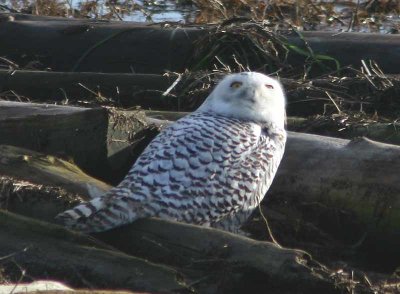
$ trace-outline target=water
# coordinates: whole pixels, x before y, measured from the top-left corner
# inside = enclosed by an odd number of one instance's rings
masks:
[[[135,1],[131,0],[125,1],[105,1],[101,0],[96,2],[101,15],[113,14],[115,19],[116,18],[123,21],[144,22],[153,22],[157,23],[164,22],[176,22],[189,23],[193,22],[197,11],[196,7],[192,4],[181,5],[183,4],[177,4],[177,1],[162,0],[152,1]],[[74,1],[71,6],[78,10],[86,3],[90,3],[87,1]],[[94,13],[92,13],[91,17],[95,17]]]

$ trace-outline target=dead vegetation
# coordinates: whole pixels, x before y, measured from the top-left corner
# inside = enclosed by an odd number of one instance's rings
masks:
[[[83,17],[108,20],[133,20],[138,19],[148,21],[159,21],[157,14],[169,12],[181,15],[181,19],[187,23],[203,24],[208,23],[218,23],[222,20],[226,20],[234,18],[243,18],[266,22],[278,28],[286,28],[293,26],[300,30],[334,30],[379,32],[383,31],[391,33],[399,32],[400,25],[397,19],[400,11],[400,4],[397,0],[378,1],[374,0],[350,1],[337,1],[303,0],[299,1],[289,0],[260,1],[252,0],[198,0],[170,1],[166,0],[158,1],[106,0],[102,1],[94,0],[84,0],[77,3],[70,0],[40,0],[36,1],[22,0],[10,0],[11,8],[3,6],[3,10],[16,11],[38,15],[73,17]]]

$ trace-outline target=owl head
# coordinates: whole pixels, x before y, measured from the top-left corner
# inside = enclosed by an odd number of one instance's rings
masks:
[[[272,123],[279,127],[283,128],[285,123],[285,97],[282,86],[278,81],[263,74],[255,72],[243,72],[225,76],[218,84],[205,101],[199,108],[198,111],[211,112],[225,116],[244,120],[248,120],[263,123]]]

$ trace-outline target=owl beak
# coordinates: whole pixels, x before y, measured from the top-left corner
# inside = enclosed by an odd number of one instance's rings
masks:
[[[254,88],[250,87],[247,87],[242,90],[242,97],[244,97],[246,101],[247,100],[253,103],[255,103],[255,98],[256,92]]]

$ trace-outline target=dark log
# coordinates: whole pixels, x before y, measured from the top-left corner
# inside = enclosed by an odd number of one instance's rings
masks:
[[[289,133],[284,157],[277,174],[268,194],[268,198],[284,201],[280,203],[293,203],[305,215],[309,215],[309,220],[318,225],[326,228],[328,232],[352,245],[353,249],[367,253],[364,259],[375,262],[376,267],[392,269],[400,263],[400,256],[398,252],[400,245],[400,182],[397,175],[400,168],[400,146],[390,145],[373,141],[363,138],[355,139],[351,141],[347,140],[300,133]],[[346,220],[350,216],[357,225],[352,227],[345,226]],[[324,208],[335,208],[328,214]],[[296,216],[291,221],[297,223]]]
[[[7,274],[14,276],[16,281],[20,278],[19,268],[23,268],[27,275],[35,279],[52,279],[62,281],[73,287],[88,288],[129,289],[135,291],[166,293],[187,289],[184,278],[177,271],[162,265],[157,265],[144,260],[123,253],[84,235],[69,231],[61,227],[10,213],[0,210],[0,256],[2,256],[2,266]]]
[[[313,292],[340,293],[340,288],[335,285],[335,279],[330,276],[332,272],[312,260],[310,256],[301,251],[279,248],[271,243],[256,241],[236,235],[213,229],[153,219],[143,220],[130,226],[102,234],[102,238],[109,241],[118,248],[158,261],[160,265],[123,253],[93,239],[80,234],[74,233],[57,226],[12,214],[0,210],[0,257],[12,254],[12,260],[26,270],[27,274],[37,279],[44,277],[59,280],[73,287],[80,287],[89,285],[93,288],[124,289],[168,293],[191,288],[200,293],[243,293],[244,289],[257,292],[282,293],[288,292],[307,293]],[[7,272],[11,270],[14,262],[5,265]]]
[[[147,219],[138,221],[130,225],[95,235],[100,239],[126,252],[148,259],[153,262],[171,265],[181,269],[193,278],[201,280],[198,286],[201,293],[231,293],[258,292],[281,293],[290,292],[295,289],[301,293],[325,290],[334,293],[339,290],[332,286],[328,276],[329,270],[316,263],[304,251],[280,248],[271,243],[257,241],[241,236],[214,229],[173,222],[168,222],[157,219]],[[213,290],[214,283],[218,283],[218,288]]]
[[[293,45],[303,49],[307,52],[308,50],[305,45],[305,40],[316,55],[324,55],[337,60],[342,67],[347,66],[352,66],[356,68],[361,68],[361,60],[365,60],[368,64],[368,60],[373,60],[380,66],[384,73],[393,74],[399,74],[398,66],[393,64],[393,58],[400,58],[400,53],[394,48],[398,48],[400,41],[400,35],[398,34],[359,33],[355,32],[341,32],[319,31],[305,31],[300,33],[304,38],[304,41],[294,33],[287,37],[289,42]],[[304,61],[298,58],[293,55],[289,62],[293,65],[302,66]],[[334,63],[332,62],[333,68]]]
[[[365,246],[367,252],[381,248],[385,256],[390,252],[392,262],[397,263],[397,249],[399,245],[398,227],[399,195],[399,183],[395,175],[400,166],[397,160],[400,147],[377,143],[350,144],[351,141],[303,134],[291,134],[289,138],[285,158],[267,199],[280,199],[287,202],[296,204],[295,210],[300,211],[309,210],[313,203],[349,212],[359,224],[358,227],[341,230],[342,226],[340,218],[327,229],[335,232],[342,231],[345,238],[350,244],[354,244],[361,240],[361,245]],[[132,122],[127,111],[123,120],[117,119],[122,127],[118,134],[121,145],[119,150],[116,154],[126,149],[131,151],[124,154],[120,153],[120,163],[124,164],[128,170],[135,158],[156,133],[158,127],[168,123],[164,121],[157,121],[152,118],[149,122],[143,117],[143,113],[136,111],[133,116],[136,121]],[[130,147],[130,134],[142,134],[132,141],[136,144],[141,140],[140,149]],[[320,222],[325,219],[323,215],[317,215],[316,223]],[[158,123],[157,128],[151,129],[151,123]],[[64,204],[56,208],[61,210]]]
[[[49,68],[55,71],[79,71],[133,73],[162,73],[167,70],[174,71],[183,71],[190,56],[192,48],[192,42],[200,35],[204,33],[198,29],[174,28],[161,29],[159,25],[141,25],[133,23],[112,22],[83,19],[78,20],[38,18],[38,20],[31,16],[28,21],[9,18],[5,19],[3,13],[3,20],[0,26],[0,38],[4,40],[0,48],[0,55],[14,61],[21,67],[30,67],[44,69]]]
[[[165,222],[157,220],[145,220],[114,231],[98,235],[101,239],[126,252],[159,263],[181,268],[183,272],[187,272],[195,278],[207,277],[199,287],[209,289],[211,280],[215,283],[223,281],[218,287],[224,287],[236,293],[241,292],[236,288],[243,281],[249,279],[253,281],[252,274],[257,273],[253,286],[254,290],[263,287],[270,290],[277,289],[295,288],[300,281],[304,290],[322,287],[335,288],[330,285],[327,269],[312,263],[304,252],[280,249],[273,245],[256,241],[215,230],[199,227]],[[83,200],[73,193],[79,192],[88,198],[87,191],[83,190],[82,183],[86,182],[100,189],[107,189],[106,185],[87,176],[73,165],[61,160],[19,148],[0,145],[1,161],[4,165],[0,167],[2,197],[0,203],[5,203],[8,210],[44,220],[53,221],[55,214]],[[29,220],[29,233],[24,238],[31,239],[31,233],[38,233],[36,237],[45,242],[51,242],[39,231],[31,228],[37,222]],[[34,266],[44,267],[32,262],[29,250],[23,264],[29,269]],[[232,277],[220,277],[221,267],[230,269],[234,273]],[[326,276],[323,280],[313,276],[310,270],[318,270]],[[204,273],[210,268],[215,268],[216,272],[210,276],[210,272]],[[18,224],[23,226],[18,218],[11,226]],[[67,191],[55,190],[54,186],[62,188]],[[260,274],[266,277],[261,280],[257,280]],[[15,177],[6,179],[3,175],[10,175]],[[3,241],[2,230],[0,225],[0,236]],[[61,240],[69,240],[69,234]],[[0,244],[0,256],[4,249]],[[47,225],[41,224],[41,229],[45,229]],[[47,257],[50,264],[54,261]],[[73,239],[73,243],[80,243]],[[0,224],[2,220],[0,211]],[[34,184],[39,182],[43,185]]]
[[[124,22],[100,22],[93,20],[79,20],[61,19],[29,16],[25,17],[13,14],[3,14],[3,20],[0,27],[0,37],[3,41],[0,50],[0,55],[14,61],[22,67],[32,67],[36,61],[36,67],[41,69],[50,68],[55,71],[79,71],[139,73],[162,73],[167,70],[182,72],[190,66],[189,61],[195,46],[193,42],[209,33],[209,29],[216,26],[176,27],[157,25],[147,25]],[[399,53],[396,49],[399,43],[400,36],[395,34],[342,33],[323,32],[304,32],[300,33],[314,51],[314,57],[319,54],[327,55],[338,60],[341,66],[352,65],[359,68],[361,59],[371,59],[376,61],[385,73],[398,73],[398,68],[394,60],[399,60]],[[304,45],[304,41],[296,34],[289,34],[285,36],[290,43],[308,52]],[[303,66],[305,57],[298,54],[293,54],[289,61],[294,65]]]
[[[151,261],[174,267],[197,283],[192,286],[201,293],[208,293],[223,289],[232,293],[240,293],[244,288],[256,290],[265,289],[272,293],[299,288],[300,293],[322,290],[336,294],[335,282],[329,277],[331,272],[313,261],[303,252],[284,249],[280,249],[274,245],[256,241],[211,229],[156,220],[143,220],[126,227],[97,236],[119,249]],[[78,234],[72,234],[66,230],[48,224],[6,213],[0,209],[0,257],[12,254],[12,263],[2,262],[6,274],[12,275],[14,262],[25,269],[30,277],[37,279],[49,278],[59,280],[76,287],[108,288],[137,290],[150,289],[167,289],[169,282],[165,267],[157,267],[136,258],[126,257],[104,245]],[[80,201],[72,191],[82,191],[81,183],[75,183],[77,177],[103,190],[103,184],[83,174],[74,166],[60,160],[13,147],[1,146],[3,169],[0,174],[15,172],[20,169],[22,174],[18,179],[1,177],[2,202],[7,202],[7,209],[37,218],[52,221],[55,214]],[[140,278],[133,275],[127,284],[125,274],[121,275],[120,270],[131,271],[134,265]],[[56,190],[48,184],[56,184],[71,191]],[[48,185],[34,185],[26,180],[42,181]],[[177,278],[175,274],[171,274],[176,282],[184,285],[182,278]],[[148,279],[153,279],[150,288]],[[315,276],[312,272],[318,272],[320,276]],[[252,284],[244,287],[244,282]],[[24,245],[29,244],[26,251]],[[95,248],[107,249],[101,251]],[[70,184],[67,178],[71,178]]]
[[[142,107],[155,108],[176,107],[176,103],[161,95],[173,83],[173,79],[167,76],[148,74],[121,74],[87,73],[55,72],[41,71],[26,71],[16,70],[12,71],[0,70],[0,91],[3,95],[12,96],[16,99],[15,95],[27,97],[31,100],[47,102],[69,103],[73,102],[86,101],[90,103],[106,105],[112,102],[115,105],[120,105],[128,107],[139,105]]]
[[[322,229],[342,241],[347,246],[358,244],[353,250],[370,253],[366,259],[377,258],[385,269],[391,269],[400,262],[400,256],[397,249],[400,245],[399,224],[400,212],[400,182],[396,179],[397,172],[400,168],[400,147],[371,141],[364,139],[356,139],[352,141],[306,134],[289,132],[289,137],[283,161],[277,175],[265,201],[267,208],[269,199],[278,203],[274,207],[275,214],[270,217],[288,228],[298,226],[299,214],[310,217],[304,220],[312,223],[317,226],[324,224]],[[152,118],[148,121],[160,127],[169,123],[165,121],[156,121]],[[166,117],[159,111],[155,115],[160,118]],[[352,226],[348,225],[343,231],[343,225],[352,222]],[[126,160],[127,166],[131,165],[133,161]],[[129,141],[124,143],[129,149]],[[288,212],[288,217],[281,218]],[[326,208],[331,208],[329,214]]]
[[[303,193],[312,199],[331,202],[330,197],[338,197],[338,201],[345,201],[341,198],[349,200],[348,207],[358,212],[361,216],[366,217],[367,222],[375,219],[374,212],[375,205],[383,199],[389,201],[383,206],[394,208],[379,216],[387,219],[394,230],[400,230],[397,226],[400,222],[396,222],[400,208],[400,183],[396,177],[396,170],[400,170],[400,161],[396,160],[400,154],[400,146],[391,145],[358,138],[351,141],[343,139],[301,133],[289,132],[288,140],[283,162],[280,167],[275,181],[281,184],[272,184],[277,189],[270,189],[276,193],[290,195]],[[165,118],[179,118],[177,112],[173,115],[168,111],[165,116],[162,112],[146,112],[150,115],[144,118],[149,122],[161,127],[172,123],[166,120],[154,120],[154,117]],[[365,199],[361,203],[369,208],[367,213],[366,208],[360,205],[354,206],[354,202],[360,201],[360,199]],[[129,111],[123,111],[125,117],[129,118]],[[295,181],[298,186],[288,183],[291,181]],[[130,134],[126,133],[121,135],[126,138]],[[127,139],[124,144],[130,145]],[[305,190],[301,185],[308,188]],[[389,225],[385,222],[385,226]]]
[[[353,245],[360,241],[355,250],[369,253],[368,259],[379,258],[381,263],[387,263],[389,258],[390,267],[397,265],[398,259],[399,231],[398,222],[399,201],[398,194],[399,185],[394,176],[386,177],[385,171],[393,172],[398,166],[398,162],[389,158],[396,158],[399,147],[376,143],[355,149],[347,140],[336,139],[302,134],[298,135],[294,134],[289,137],[286,157],[271,189],[263,204],[272,209],[272,214],[267,213],[272,222],[282,223],[285,228],[299,227],[299,221],[308,221],[332,234],[336,234],[334,238],[343,239],[349,244]],[[58,191],[42,189],[38,197],[32,197],[34,188],[25,189],[24,185],[18,182],[12,187],[9,181],[5,183],[11,188],[16,187],[12,204],[8,208],[14,211],[39,218],[50,220],[59,212],[75,204],[71,202],[60,202],[56,197]],[[379,166],[384,163],[380,170],[366,178],[366,173],[371,166]],[[343,226],[349,213],[357,226],[347,226],[343,231]],[[298,161],[308,157],[316,159],[305,161],[304,165],[313,163],[313,166],[300,165]],[[165,125],[167,121],[156,121],[152,118],[150,122]],[[346,161],[345,174],[342,170],[342,159]],[[90,182],[93,186],[97,186],[96,182],[82,178],[82,180]],[[329,215],[325,207],[332,208]],[[259,227],[265,230],[265,226],[261,223]],[[279,228],[277,235],[282,239]],[[267,202],[271,199],[279,203]],[[51,169],[52,159],[48,161]],[[57,172],[64,173],[61,168]],[[129,148],[128,140],[125,147]],[[75,196],[74,201],[80,201]],[[286,242],[283,237],[284,244],[291,244]],[[360,157],[353,155],[360,153]],[[100,187],[104,191],[107,187]],[[306,174],[311,174],[310,179]],[[289,234],[295,235],[296,231]],[[311,220],[309,215],[311,210]],[[346,214],[342,215],[343,210]]]
[[[16,70],[12,71],[0,70],[0,88],[1,96],[20,101],[22,96],[34,101],[63,104],[68,103],[76,104],[84,102],[88,105],[108,105],[121,106],[125,108],[141,106],[141,108],[155,110],[181,110],[192,111],[208,94],[213,87],[205,87],[202,81],[196,82],[196,86],[186,87],[195,80],[189,75],[183,75],[181,79],[167,95],[166,91],[176,81],[176,75],[133,74],[51,72]],[[377,111],[379,115],[386,115],[393,116],[393,108],[400,106],[396,98],[396,92],[400,87],[400,79],[398,75],[387,75],[383,77],[356,77],[315,79],[300,81],[289,79],[280,79],[287,93],[287,114],[293,116],[306,116],[325,113],[337,113],[338,109],[334,105],[326,92],[330,93],[343,110],[359,111],[362,103],[362,110],[371,113]]]
[[[107,113],[105,109],[99,108],[91,108],[93,109],[73,107],[0,101],[0,144],[12,145],[26,148],[37,151],[55,155],[70,159],[77,163],[79,166],[97,176],[103,175],[106,171],[107,153],[106,139],[107,133]]]

